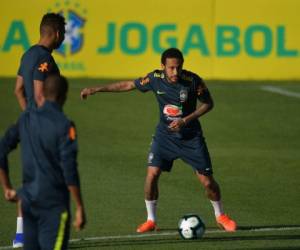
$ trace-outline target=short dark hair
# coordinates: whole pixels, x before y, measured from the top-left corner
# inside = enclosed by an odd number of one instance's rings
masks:
[[[42,34],[46,32],[49,27],[55,31],[60,31],[64,33],[65,33],[65,18],[61,15],[57,13],[48,13],[44,15],[40,24],[40,33]]]
[[[58,74],[50,74],[46,79],[43,85],[43,89],[45,98],[53,98],[58,101],[64,100],[66,97],[68,90],[68,83],[67,79],[63,76]]]
[[[182,63],[184,62],[184,58],[182,53],[179,49],[175,48],[170,48],[166,50],[162,53],[161,60],[161,62],[164,66],[166,62],[167,57],[168,58],[176,58],[182,61]]]

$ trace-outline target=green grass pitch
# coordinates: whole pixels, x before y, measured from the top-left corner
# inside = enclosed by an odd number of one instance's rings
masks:
[[[225,233],[217,229],[212,208],[190,167],[181,161],[177,160],[171,173],[162,175],[160,181],[160,198],[158,208],[159,232],[139,238],[135,232],[136,226],[144,221],[146,215],[144,206],[143,187],[146,170],[145,166],[151,137],[158,119],[158,106],[152,93],[143,94],[137,91],[122,93],[103,93],[92,96],[85,102],[79,99],[80,88],[112,81],[85,79],[69,79],[70,85],[69,98],[64,109],[67,115],[76,123],[79,141],[79,168],[88,221],[85,229],[79,233],[72,231],[70,249],[236,249],[265,249],[269,250],[300,249],[300,98],[261,90],[262,86],[271,85],[295,93],[300,93],[300,82],[250,82],[208,81],[207,83],[215,102],[215,108],[201,119],[202,125],[213,163],[215,176],[221,187],[225,211],[236,220],[241,229],[235,233]],[[0,78],[0,136],[7,127],[16,120],[20,111],[13,93],[14,79]],[[197,213],[205,221],[207,231],[203,239],[194,241],[182,241],[176,233],[178,219],[185,213]],[[15,232],[16,214],[15,205],[6,202],[0,192],[0,250],[9,248]],[[15,186],[20,186],[20,162],[18,150],[10,155],[11,177]],[[86,239],[77,241],[73,239]]]

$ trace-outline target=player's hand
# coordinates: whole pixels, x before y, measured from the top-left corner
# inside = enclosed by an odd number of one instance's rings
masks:
[[[84,210],[82,207],[80,207],[76,209],[75,218],[73,224],[74,227],[76,231],[79,231],[83,229],[86,223],[86,218]]]
[[[170,130],[174,132],[178,132],[181,128],[182,127],[186,124],[185,123],[184,119],[177,119],[179,120],[175,120],[170,123],[169,128]]]
[[[93,88],[84,88],[83,90],[82,88],[80,95],[82,100],[87,98],[89,95],[93,95],[94,93],[94,92]]]
[[[17,202],[18,200],[18,199],[17,195],[16,190],[12,189],[7,189],[5,190],[4,191],[4,196],[7,201],[13,202]]]

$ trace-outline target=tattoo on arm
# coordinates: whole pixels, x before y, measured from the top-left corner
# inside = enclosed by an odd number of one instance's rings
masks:
[[[121,82],[117,82],[110,84],[97,87],[94,88],[94,92],[121,92],[130,91],[136,88],[135,87],[134,81],[119,81]]]

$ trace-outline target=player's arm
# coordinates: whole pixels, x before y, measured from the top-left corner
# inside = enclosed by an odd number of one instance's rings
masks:
[[[4,169],[0,167],[0,180],[2,188],[4,193],[4,197],[7,201],[16,202],[17,200],[17,195],[16,190],[14,190],[11,184],[8,172],[4,170]]]
[[[201,103],[194,112],[180,119],[173,121],[169,126],[170,130],[174,131],[178,131],[179,129],[187,124],[193,120],[197,119],[202,116],[208,112],[212,109],[214,105],[213,100],[204,82],[201,79],[201,84],[198,86],[197,91],[198,99],[201,100]]]
[[[213,100],[210,94],[207,98],[204,99],[194,112],[187,116],[182,119],[184,123],[184,124],[188,123],[193,120],[196,119],[197,119],[201,116],[205,114],[211,110],[213,110],[212,109],[214,105]]]
[[[76,209],[75,216],[73,224],[77,231],[82,229],[86,223],[86,219],[84,207],[80,189],[80,182],[79,175],[77,167],[77,146],[76,131],[74,125],[71,123],[67,128],[63,135],[60,139],[59,147],[61,166],[63,173],[65,181],[71,194],[72,199],[76,205]]]
[[[86,96],[92,95],[98,92],[121,92],[130,91],[136,88],[135,84],[133,80],[129,80],[127,81],[123,81],[112,83],[107,85],[103,85],[92,87],[82,89],[80,95],[81,95],[81,99],[85,99],[88,97]]]
[[[24,81],[22,76],[18,75],[16,81],[15,85],[15,89],[14,92],[20,107],[23,110],[25,110],[27,104],[26,101],[25,94]]]
[[[33,82],[33,88],[34,100],[37,106],[38,107],[42,106],[45,100],[43,93],[43,86],[45,79],[50,75],[48,74],[52,74],[56,73],[59,74],[59,72],[53,59],[51,55],[50,54],[46,54],[37,61],[32,70],[33,70],[32,76]]]
[[[42,106],[43,102],[44,104],[45,99],[43,93],[43,81],[38,80],[34,80],[34,98],[36,103],[38,107]]]
[[[82,198],[81,194],[80,189],[78,186],[69,185],[68,188],[74,202],[76,206],[75,218],[74,219],[73,226],[75,227],[76,231],[83,229],[86,223],[86,219],[84,207]]]
[[[10,152],[14,149],[15,149],[19,141],[18,124],[11,126],[6,132],[3,138],[1,139],[0,144],[0,181],[4,194],[5,199],[9,201],[13,201],[13,202],[17,201],[17,197],[16,192],[13,188],[10,181],[8,163],[7,157]]]

